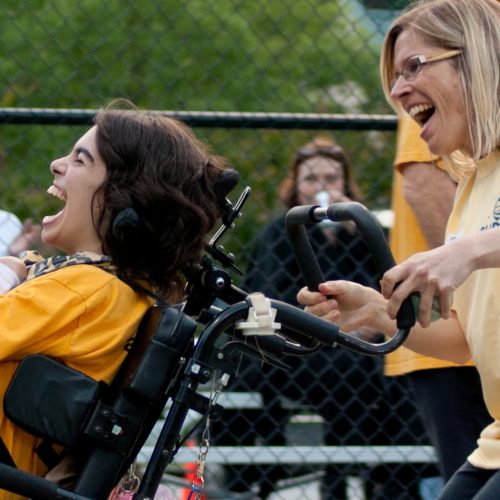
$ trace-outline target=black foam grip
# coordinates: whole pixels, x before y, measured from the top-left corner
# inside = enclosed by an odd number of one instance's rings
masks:
[[[381,275],[394,266],[395,262],[382,229],[375,216],[360,203],[356,202],[342,202],[330,205],[326,212],[329,219],[333,221],[354,221],[370,251]],[[313,213],[318,206],[308,205],[295,207],[288,211],[285,220],[285,225],[292,248],[308,288],[312,290],[317,290],[320,283],[324,281],[324,277],[312,248],[304,226],[319,222]],[[402,304],[397,316],[397,326],[401,329],[411,328],[415,323],[415,316],[411,301],[408,297]]]

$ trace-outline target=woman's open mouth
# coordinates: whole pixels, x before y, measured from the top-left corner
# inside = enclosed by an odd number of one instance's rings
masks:
[[[422,105],[413,106],[408,112],[411,118],[413,118],[420,126],[424,126],[427,121],[431,118],[435,111],[435,107],[429,104],[420,104]]]

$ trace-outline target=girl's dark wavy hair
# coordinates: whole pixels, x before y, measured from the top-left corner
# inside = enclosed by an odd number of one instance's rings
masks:
[[[102,240],[104,253],[110,256],[117,267],[120,278],[136,289],[147,289],[169,300],[182,296],[184,284],[182,270],[194,265],[200,260],[206,236],[222,213],[223,207],[216,185],[227,165],[225,160],[219,157],[210,156],[207,146],[197,139],[191,129],[178,121],[161,115],[132,110],[106,109],[99,112],[95,119],[97,149],[106,166],[107,178],[96,194],[96,198],[103,206],[95,226]],[[114,229],[116,218],[126,209],[131,209],[134,216],[121,232]]]

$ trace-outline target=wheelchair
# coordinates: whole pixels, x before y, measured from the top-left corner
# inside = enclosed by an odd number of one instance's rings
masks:
[[[43,449],[54,452],[54,445],[61,445],[78,466],[71,488],[25,472],[8,463],[0,463],[0,488],[32,499],[106,499],[134,461],[161,416],[166,415],[148,463],[132,498],[153,499],[164,474],[182,443],[181,432],[189,411],[193,410],[202,415],[201,421],[219,416],[222,408],[217,402],[217,396],[231,377],[237,374],[238,361],[243,354],[288,369],[279,357],[284,354],[308,355],[324,345],[339,346],[370,355],[382,355],[392,351],[403,343],[416,320],[410,300],[403,303],[397,319],[398,332],[392,339],[376,343],[341,332],[339,327],[283,302],[268,299],[259,293],[248,294],[233,285],[228,269],[239,272],[232,254],[226,254],[218,241],[234,224],[250,191],[246,187],[227,216],[208,244],[200,267],[187,275],[187,300],[181,305],[158,304],[150,308],[139,326],[135,341],[112,384],[106,386],[52,359],[39,355],[29,356],[21,362],[5,396],[4,405],[6,413],[18,426],[43,439]],[[395,264],[381,228],[371,213],[359,203],[345,202],[326,207],[314,206],[293,207],[287,214],[286,227],[296,257],[309,288],[315,290],[323,278],[304,227],[328,219],[335,221],[354,221],[370,248],[381,274]],[[209,397],[200,393],[199,388],[211,380],[217,389]],[[199,498],[203,484],[202,467],[198,475],[193,498]],[[45,453],[55,463],[59,457]]]

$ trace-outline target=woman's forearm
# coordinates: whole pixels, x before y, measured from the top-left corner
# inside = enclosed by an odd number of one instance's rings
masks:
[[[412,329],[404,344],[405,347],[419,354],[449,361],[461,364],[470,360],[471,356],[469,348],[463,331],[455,313],[453,311],[451,318],[445,320],[441,319],[424,328],[417,323]],[[391,337],[396,333],[396,323],[391,319],[392,328],[388,328],[389,323],[386,323],[386,328],[383,333]]]
[[[409,349],[420,354],[458,363],[466,363],[470,358],[470,351],[456,313],[452,311],[450,319],[434,321],[429,327],[424,328],[417,323],[412,329],[404,345]],[[344,326],[349,328],[360,320],[365,326],[369,326],[391,337],[396,333],[397,329],[396,321],[390,318],[387,312],[387,300],[374,290],[367,290],[370,298],[365,305],[360,307],[354,313],[340,315],[348,321],[341,320]]]
[[[469,254],[470,266],[473,270],[489,268],[500,267],[500,227],[484,231],[478,234],[467,235],[460,240],[464,250],[467,249]]]

